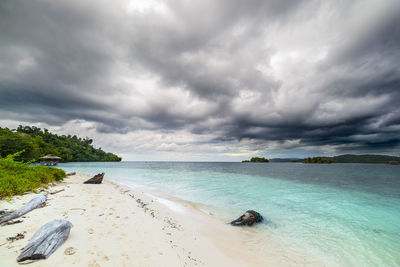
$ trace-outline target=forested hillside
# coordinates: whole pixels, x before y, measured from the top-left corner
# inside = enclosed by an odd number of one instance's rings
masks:
[[[298,159],[291,161],[293,162],[316,163],[392,163],[392,164],[400,162],[400,157],[388,155],[379,155],[367,154],[361,155],[347,154],[343,154],[345,155],[341,155],[330,157],[317,157],[302,159]]]
[[[105,152],[100,148],[94,148],[92,144],[93,140],[86,137],[83,139],[76,136],[67,135],[59,135],[50,133],[47,129],[43,129],[33,126],[19,126],[16,130],[12,130],[0,127],[0,156],[3,157],[24,150],[24,152],[16,159],[24,161],[34,161],[47,154],[54,154],[62,158],[64,162],[78,162],[101,161],[119,161],[122,159],[114,154]]]
[[[332,163],[332,160],[330,158],[320,157],[309,157],[302,162],[307,163],[309,163],[314,164],[312,163],[321,164],[328,164]]]
[[[369,154],[363,155],[358,155],[347,154],[343,155],[335,156],[331,158],[330,159],[335,163],[387,163],[390,161],[400,161],[400,157],[385,155],[367,155]]]

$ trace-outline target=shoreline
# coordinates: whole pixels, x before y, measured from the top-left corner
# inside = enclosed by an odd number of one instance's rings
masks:
[[[136,190],[128,186],[105,178],[102,185],[84,185],[83,182],[91,176],[83,174],[78,174],[67,178],[44,191],[51,192],[63,189],[65,191],[49,196],[45,207],[36,209],[22,217],[23,223],[1,226],[0,258],[5,266],[19,266],[16,261],[20,251],[34,234],[43,224],[56,219],[67,219],[74,225],[66,242],[52,255],[48,259],[32,262],[32,266],[58,266],[75,264],[77,266],[219,266],[223,265],[240,266],[268,265],[273,266],[325,266],[311,258],[298,255],[285,255],[291,252],[276,244],[269,244],[262,254],[251,242],[254,232],[252,228],[236,228],[225,224],[219,219],[183,201]],[[0,209],[17,209],[30,200],[34,193],[29,193],[22,196],[14,196],[10,202],[1,200]],[[25,238],[11,242],[6,241],[7,237],[14,236],[25,231]],[[66,250],[72,247],[75,253],[67,256]]]

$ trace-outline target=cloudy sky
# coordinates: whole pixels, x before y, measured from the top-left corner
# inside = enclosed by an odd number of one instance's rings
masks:
[[[0,126],[12,128],[20,124],[44,127],[61,134],[74,134],[94,138],[96,146],[123,156],[125,160],[215,160],[235,161],[257,155],[271,157],[295,157],[349,153],[385,153],[399,155],[400,139],[400,2],[396,0],[327,1],[235,0],[126,0],[104,1],[2,0],[0,4]]]

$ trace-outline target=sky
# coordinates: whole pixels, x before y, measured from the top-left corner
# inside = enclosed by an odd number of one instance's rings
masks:
[[[14,128],[20,124],[38,126],[59,134],[73,134],[94,139],[95,146],[122,156],[126,160],[239,161],[253,156],[278,157],[301,157],[350,153],[371,153],[400,155],[400,0],[380,0],[285,1],[235,0],[114,0],[59,0],[1,0],[0,5],[0,127]]]

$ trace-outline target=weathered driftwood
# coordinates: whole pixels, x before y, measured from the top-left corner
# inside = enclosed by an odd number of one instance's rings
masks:
[[[3,217],[13,212],[11,211],[10,211],[6,209],[4,210],[0,210],[0,217]]]
[[[260,213],[257,212],[253,210],[248,210],[241,216],[237,219],[229,223],[234,226],[242,226],[246,225],[251,226],[256,223],[262,222],[263,220],[263,218]]]
[[[22,220],[12,220],[10,221],[9,221],[5,223],[2,224],[2,226],[11,225],[21,223],[24,221]]]
[[[16,211],[9,213],[8,213],[0,218],[0,224],[4,223],[8,221],[19,217],[27,213],[36,208],[37,208],[45,202],[47,198],[47,195],[43,194],[36,194],[35,197],[20,209]]]
[[[100,174],[98,174],[88,180],[83,183],[85,184],[101,184],[104,176],[106,174],[102,173]]]
[[[76,172],[69,172],[65,175],[68,176],[72,176],[76,174]]]
[[[62,189],[52,192],[50,192],[51,195],[56,194],[65,190],[66,189]]]
[[[73,226],[69,221],[63,220],[55,220],[42,226],[34,235],[31,239],[28,244],[17,258],[17,262],[21,262],[26,260],[30,260],[45,259],[47,258],[62,245],[69,236],[70,230]]]

